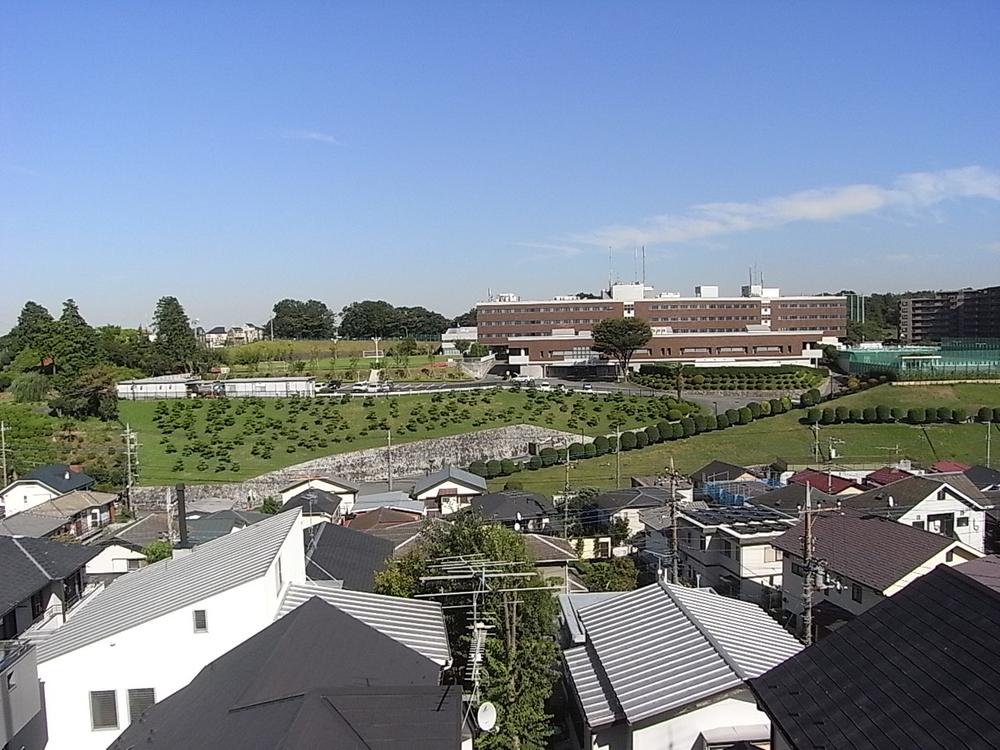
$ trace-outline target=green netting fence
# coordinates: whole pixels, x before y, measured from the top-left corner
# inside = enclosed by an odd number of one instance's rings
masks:
[[[897,381],[954,380],[1000,379],[1000,339],[946,339],[940,346],[850,350],[846,352],[846,369],[849,374],[863,378],[886,376]]]

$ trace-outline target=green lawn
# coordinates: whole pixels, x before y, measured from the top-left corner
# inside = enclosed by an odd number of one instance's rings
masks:
[[[366,380],[375,363],[374,359],[321,357],[316,359],[304,359],[293,362],[282,360],[263,361],[252,364],[230,364],[231,375],[249,375],[254,374],[275,376],[292,375],[313,376],[323,380],[333,378],[345,380]],[[449,359],[443,356],[412,356],[405,362],[398,362],[390,357],[380,359],[384,378],[412,381],[470,380],[459,366],[446,367],[440,366]],[[303,369],[296,369],[296,365],[301,365]]]
[[[798,423],[806,411],[794,410],[790,413],[717,432],[706,433],[640,450],[621,453],[621,476],[624,484],[630,475],[651,475],[662,473],[672,458],[678,471],[688,474],[714,458],[741,464],[760,464],[780,458],[790,463],[812,463],[813,432],[810,428]],[[820,440],[825,455],[831,437],[842,442],[834,444],[843,463],[884,463],[897,457],[912,459],[926,465],[944,457],[974,464],[985,462],[986,426],[981,424],[931,424],[920,427],[903,424],[844,424],[820,427]],[[911,387],[881,386],[833,401],[831,405],[859,408],[881,404],[906,407],[963,406],[973,415],[980,405],[1000,406],[1000,385],[957,384],[945,386]],[[571,481],[574,486],[614,487],[616,456],[609,455],[577,462],[571,469]],[[491,486],[498,489],[511,480],[521,483],[524,489],[551,494],[562,490],[565,479],[565,467],[557,466],[536,471],[523,471],[514,476],[492,480]],[[993,443],[1000,447],[1000,425],[993,425]]]
[[[184,482],[234,481],[323,456],[385,445],[385,427],[392,427],[394,442],[405,442],[521,423],[534,424],[592,436],[609,433],[618,422],[623,428],[645,426],[667,419],[669,410],[677,406],[673,399],[594,395],[488,390],[482,391],[355,399],[343,404],[340,398],[284,399],[183,400],[156,402],[119,402],[120,417],[140,435],[140,484]]]

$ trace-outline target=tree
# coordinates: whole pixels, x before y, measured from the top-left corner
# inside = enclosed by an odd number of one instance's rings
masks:
[[[101,364],[84,371],[61,389],[60,394],[49,402],[50,408],[58,415],[78,418],[96,417],[105,422],[117,419],[118,411],[116,383],[125,377],[133,376],[135,373],[105,364]]]
[[[375,301],[368,300],[360,302],[355,302],[343,308],[343,313],[340,325],[340,337],[351,339],[367,339],[377,337],[383,338],[390,337],[396,334],[399,328],[400,316],[393,306],[387,302],[381,300]]]
[[[282,505],[280,501],[273,497],[269,496],[264,499],[259,512],[270,515],[275,515],[281,511]]]
[[[325,303],[312,299],[305,301],[290,299],[283,299],[274,305],[272,322],[275,337],[286,339],[320,340],[332,338],[336,331],[335,316]]]
[[[163,540],[159,540],[150,543],[142,548],[142,554],[146,557],[147,563],[151,564],[163,560],[168,559],[172,557],[172,545],[167,541]]]
[[[548,590],[530,590],[544,586],[538,575],[503,579],[503,591],[486,594],[480,601],[480,617],[495,625],[487,638],[481,698],[497,705],[499,714],[495,732],[481,735],[477,740],[477,746],[486,750],[544,750],[549,732],[546,702],[551,696],[557,653],[554,643],[555,599]],[[480,554],[489,559],[514,563],[504,569],[514,572],[534,573],[533,562],[528,555],[522,536],[499,525],[485,523],[474,515],[462,514],[453,523],[432,526],[426,529],[421,550],[392,560],[386,569],[376,574],[376,591],[380,594],[414,596],[418,594],[462,591],[467,581],[420,581],[420,577],[430,572],[430,561],[436,558]],[[448,609],[445,614],[457,673],[464,673],[470,613],[463,609]],[[460,601],[460,597],[450,596],[445,600],[451,604]]]
[[[638,572],[634,562],[630,557],[623,557],[604,562],[590,562],[582,561],[577,564],[577,568],[581,575],[585,585],[591,592],[624,591],[634,590],[637,584]]]
[[[409,336],[436,337],[445,332],[450,325],[450,320],[438,313],[419,306],[413,307],[399,307],[395,309],[398,319],[397,328],[393,335],[397,336],[402,335]]]
[[[631,538],[632,535],[628,520],[624,518],[616,518],[611,521],[608,527],[608,532],[611,538],[612,547],[619,547]]]
[[[458,350],[460,354],[465,355],[468,351],[471,346],[472,346],[473,342],[468,340],[456,340],[454,343],[454,348]]]
[[[69,299],[64,303],[61,317],[52,327],[52,333],[50,337],[49,354],[53,359],[56,372],[62,382],[77,375],[84,370],[98,363],[100,351],[97,333],[86,323],[73,299]]]
[[[597,323],[592,330],[593,350],[611,356],[616,359],[623,374],[623,378],[627,381],[629,376],[628,366],[635,352],[646,344],[653,335],[647,322],[638,318],[607,318]]]
[[[450,322],[453,327],[469,327],[477,325],[477,308],[473,307],[467,312],[455,318]]]
[[[165,372],[191,368],[198,345],[187,315],[176,297],[166,296],[159,299],[154,314],[153,324],[156,334],[156,338],[153,349],[158,358],[157,368]]]
[[[16,402],[29,403],[43,401],[48,393],[49,387],[49,378],[41,373],[30,372],[20,374],[14,377],[9,388],[11,394]]]
[[[53,331],[54,321],[48,310],[34,301],[27,301],[18,316],[17,323],[8,335],[13,351],[17,352],[28,347],[43,353],[46,349]]]

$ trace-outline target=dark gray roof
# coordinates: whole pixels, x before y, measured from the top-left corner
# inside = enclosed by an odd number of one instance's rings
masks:
[[[21,478],[27,480],[38,480],[62,494],[78,489],[84,489],[94,484],[96,480],[81,471],[74,471],[68,464],[51,464],[38,467]]]
[[[942,565],[750,683],[761,706],[771,716],[773,727],[797,750],[882,750],[886,748],[1000,748],[1000,707],[996,687],[1000,682],[1000,593],[963,573],[963,566],[953,568]]]
[[[790,516],[797,516],[799,509],[805,506],[805,501],[807,488],[804,484],[792,483],[755,496],[752,500],[752,505],[756,507],[766,507]],[[835,507],[840,498],[835,497],[813,487],[811,491],[813,508],[820,508]]]
[[[152,513],[139,519],[134,523],[116,533],[115,538],[119,539],[130,545],[141,548],[153,542],[166,539],[168,531],[168,521],[166,513]]]
[[[842,504],[846,507],[857,509],[888,509],[890,496],[895,513],[900,513],[906,509],[913,507],[946,485],[965,496],[973,503],[980,505],[984,502],[982,494],[963,474],[949,473],[909,477],[872,490],[853,495],[841,496]]]
[[[64,544],[44,539],[0,537],[0,614],[5,613],[53,581],[58,581],[69,577],[99,553],[102,549],[74,544]]]
[[[523,537],[526,549],[531,559],[536,563],[559,562],[565,562],[580,559],[571,541],[563,539],[539,534],[524,534]]]
[[[611,511],[615,511],[630,508],[634,509],[660,507],[666,505],[670,502],[670,487],[655,487],[636,487],[612,490],[601,494],[594,498],[592,502],[596,507]]]
[[[205,667],[189,685],[153,706],[111,745],[111,750],[131,748],[219,748],[307,750],[326,748],[398,750],[459,750],[461,739],[461,688],[439,686],[440,668],[434,661],[315,597]]]
[[[223,326],[216,326],[205,332],[208,334],[223,334],[227,333],[227,329]]]
[[[785,514],[770,509],[749,506],[739,507],[716,507],[705,509],[684,509],[680,512],[688,519],[704,526],[713,527],[724,526],[739,534],[768,534],[785,532],[794,521]]]
[[[554,513],[554,507],[550,501],[542,495],[514,490],[508,490],[472,498],[471,503],[471,510],[487,520],[498,521],[516,521],[518,512],[524,520],[536,519],[548,516]]]
[[[41,538],[53,534],[70,522],[67,518],[49,515],[35,514],[28,510],[0,519],[0,536],[17,536]]]
[[[700,484],[709,481],[731,481],[744,474],[748,473],[756,476],[756,473],[742,466],[722,461],[715,460],[710,462],[693,473],[688,477],[694,482]]]
[[[296,508],[302,508],[304,515],[322,514],[332,516],[336,514],[342,501],[339,496],[317,488],[308,488],[289,499],[282,507],[282,512]]]
[[[311,580],[340,580],[347,589],[370,592],[374,590],[374,575],[385,568],[387,560],[391,559],[395,546],[392,541],[324,521],[304,530],[304,539],[307,577]]]
[[[404,555],[418,547],[423,543],[425,531],[434,524],[448,522],[439,518],[429,518],[423,520],[363,530],[365,533],[391,541],[394,545],[394,556]]]
[[[1000,486],[1000,471],[986,466],[976,465],[963,472],[970,482],[978,488],[982,490],[992,487]]]
[[[953,539],[916,528],[878,515],[848,511],[842,512],[833,511],[813,515],[813,532],[816,557],[825,560],[828,570],[879,591],[883,591],[950,546],[959,543]],[[770,542],[773,546],[791,555],[802,557],[802,529],[798,525]]]
[[[270,515],[254,511],[239,511],[230,509],[207,514],[196,519],[187,519],[188,537],[191,544],[201,544],[233,532],[234,529],[238,530],[270,518]]]
[[[450,465],[418,479],[414,482],[413,494],[417,495],[430,489],[436,485],[446,481],[451,481],[483,493],[487,492],[488,486],[484,478],[458,467]]]
[[[963,563],[955,567],[959,571],[1000,594],[1000,556],[991,555]]]

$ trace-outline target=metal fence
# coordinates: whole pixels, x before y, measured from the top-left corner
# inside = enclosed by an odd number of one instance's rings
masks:
[[[1000,339],[945,339],[939,347],[906,347],[871,350],[852,350],[848,352],[847,371],[852,375],[865,378],[885,376],[896,381],[970,380],[985,380],[1000,379]]]

